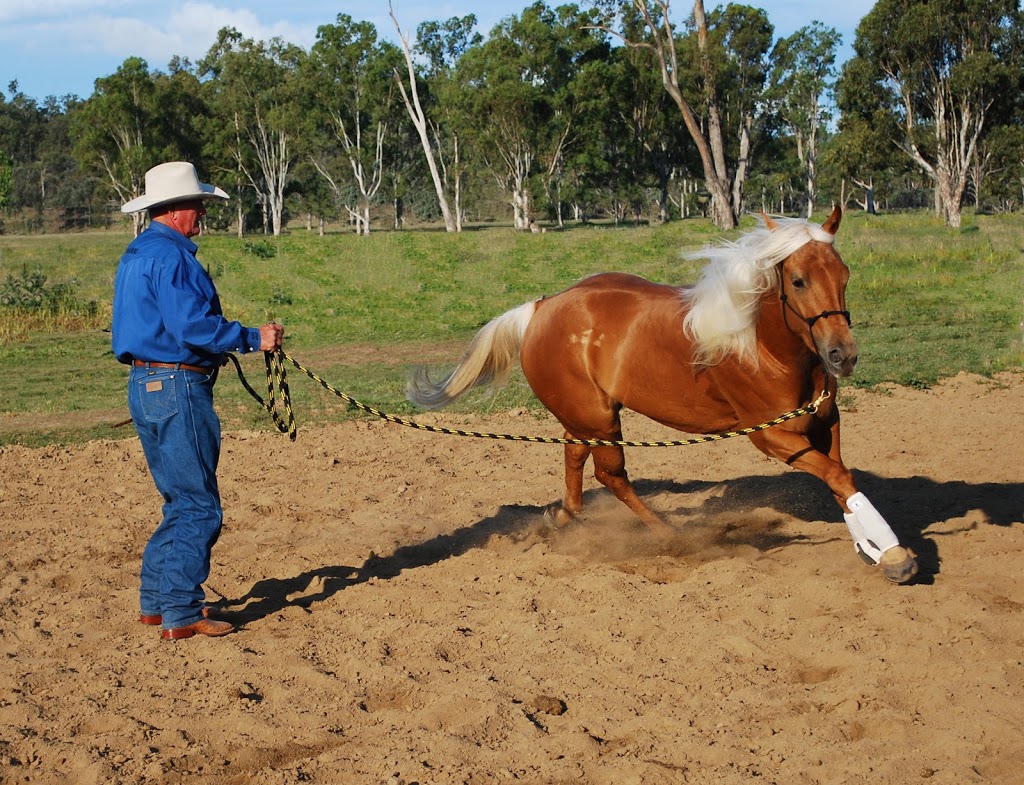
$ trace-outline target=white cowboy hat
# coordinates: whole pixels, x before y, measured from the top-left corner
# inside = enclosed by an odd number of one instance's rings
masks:
[[[194,165],[187,162],[168,162],[154,167],[147,171],[145,177],[145,193],[123,205],[120,210],[124,213],[134,213],[160,205],[181,201],[216,198],[229,200],[227,193],[215,186],[200,182]]]

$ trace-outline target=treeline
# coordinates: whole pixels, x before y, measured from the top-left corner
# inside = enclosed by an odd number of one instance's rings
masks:
[[[364,233],[374,226],[436,221],[457,232],[468,222],[511,219],[522,230],[598,217],[637,222],[709,214],[720,227],[733,227],[745,210],[808,214],[835,202],[868,210],[928,207],[958,227],[962,208],[1015,212],[1024,200],[1024,129],[1020,96],[1024,73],[1024,27],[1017,0],[879,0],[857,28],[853,59],[837,68],[838,32],[818,21],[779,39],[765,10],[736,3],[706,11],[702,0],[674,9],[666,0],[593,0],[584,6],[532,4],[480,36],[474,15],[421,24],[411,36],[392,13],[398,44],[388,43],[374,26],[342,14],[320,28],[309,51],[280,39],[256,41],[226,27],[199,63],[175,56],[163,72],[134,56],[96,83],[91,97],[48,97],[40,103],[11,84],[0,98],[0,219],[8,231],[85,228],[119,222],[118,206],[143,192],[145,170],[164,160],[187,159],[234,196],[208,216],[213,228],[278,234],[290,221],[304,220],[311,229],[339,220]]]

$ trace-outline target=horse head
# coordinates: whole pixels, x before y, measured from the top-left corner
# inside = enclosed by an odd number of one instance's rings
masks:
[[[827,371],[837,378],[852,375],[857,362],[858,348],[850,329],[851,321],[844,294],[851,273],[837,252],[831,239],[837,232],[842,215],[838,204],[820,228],[827,234],[820,239],[811,239],[779,263],[779,296],[786,325],[812,351],[820,357]],[[771,231],[777,227],[777,223],[765,217],[765,226]]]

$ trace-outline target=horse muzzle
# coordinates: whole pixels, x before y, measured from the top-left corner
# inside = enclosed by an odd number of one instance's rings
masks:
[[[821,357],[826,368],[830,374],[837,378],[844,378],[853,374],[858,360],[858,349],[856,343],[835,345],[821,352]]]

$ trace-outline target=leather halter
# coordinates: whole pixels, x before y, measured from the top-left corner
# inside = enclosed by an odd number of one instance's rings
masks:
[[[849,310],[825,310],[814,316],[810,317],[806,317],[801,314],[789,303],[788,298],[784,290],[784,267],[785,259],[780,265],[780,276],[779,297],[783,312],[784,321],[787,321],[786,308],[793,312],[796,317],[807,324],[808,328],[812,331],[815,323],[820,319],[829,317],[833,315],[840,315],[846,318],[848,326],[852,326],[852,320]]]

